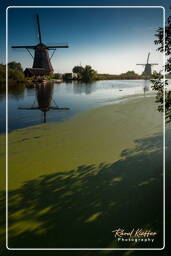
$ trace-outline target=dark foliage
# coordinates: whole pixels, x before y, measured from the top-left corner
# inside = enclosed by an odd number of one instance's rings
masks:
[[[162,112],[163,111],[165,110],[166,118],[166,122],[170,122],[171,120],[171,92],[168,88],[168,81],[163,78],[162,71],[158,74],[154,74],[152,81],[154,90],[157,91],[156,100],[157,103],[159,103],[158,108],[158,110]],[[165,71],[170,74],[171,70],[171,16],[169,16],[167,20],[167,24],[165,27],[165,46],[163,38],[164,36],[164,31],[162,27],[158,29],[156,34],[154,35],[158,38],[154,41],[156,45],[160,45],[159,46],[157,50],[161,52],[165,52],[165,54],[167,57],[167,59],[165,67]],[[165,107],[164,104],[164,96],[165,98]]]
[[[131,79],[129,80],[134,79],[143,79],[143,76],[141,75],[136,74],[134,71],[127,71],[126,73],[122,73],[118,75],[114,74],[97,74],[96,77],[97,80],[114,80],[112,79],[119,80],[126,80],[124,79],[128,80]]]
[[[87,82],[94,80],[96,80],[96,76],[97,72],[93,69],[92,68],[90,65],[86,65],[85,67],[79,66],[75,66],[72,71],[77,74],[77,79],[80,80]]]
[[[22,63],[18,63],[13,61],[13,62],[8,63],[8,67],[11,71],[12,70],[18,71],[22,73],[23,71],[21,64]]]
[[[8,87],[10,87],[22,84],[27,83],[27,81],[24,75],[23,70],[20,63],[13,62],[9,62],[11,63],[8,63]],[[0,89],[5,89],[6,85],[6,65],[2,64],[0,64]]]

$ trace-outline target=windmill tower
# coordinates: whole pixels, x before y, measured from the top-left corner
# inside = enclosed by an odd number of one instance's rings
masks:
[[[145,79],[146,80],[150,79],[152,74],[152,69],[150,68],[154,65],[159,65],[156,63],[149,63],[149,61],[150,53],[148,53],[147,59],[147,63],[145,64],[135,64],[138,65],[145,66],[144,70],[143,75]]]
[[[12,46],[12,48],[25,48],[31,56],[33,59],[33,64],[32,68],[26,68],[26,70],[24,72],[26,76],[38,76],[47,75],[53,73],[53,68],[51,62],[51,60],[57,48],[68,48],[68,45],[46,45],[42,43],[42,40],[40,26],[39,17],[40,16],[36,15],[36,18],[38,30],[39,43],[37,45],[27,46]],[[54,50],[50,58],[49,56],[49,50]],[[34,57],[32,54],[30,51],[30,50],[34,50]]]

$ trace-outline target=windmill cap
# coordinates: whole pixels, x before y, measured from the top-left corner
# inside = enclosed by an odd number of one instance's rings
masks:
[[[47,46],[45,44],[41,43],[38,44],[34,47],[39,48],[47,48]]]

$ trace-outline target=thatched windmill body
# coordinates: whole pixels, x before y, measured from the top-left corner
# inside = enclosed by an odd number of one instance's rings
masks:
[[[148,52],[147,60],[146,64],[135,64],[138,65],[145,66],[143,74],[145,79],[146,79],[146,80],[151,78],[152,72],[152,66],[155,65],[159,65],[156,63],[149,63],[150,52],[149,54]]]
[[[36,16],[38,31],[39,42],[37,45],[27,46],[12,46],[12,48],[25,48],[33,58],[33,64],[32,68],[26,68],[25,73],[26,76],[40,76],[47,75],[53,73],[53,68],[51,63],[51,59],[53,56],[57,48],[68,48],[68,45],[46,45],[42,43],[42,40],[40,26],[39,17],[37,14]],[[49,54],[49,50],[54,50],[50,58]],[[30,50],[34,50],[34,57],[32,54],[30,51]]]

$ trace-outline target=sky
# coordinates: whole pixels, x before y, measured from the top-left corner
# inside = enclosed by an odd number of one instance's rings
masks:
[[[145,63],[146,61],[148,52],[150,52],[150,62],[159,64],[158,66],[154,66],[153,70],[160,70],[163,63],[163,58],[162,54],[155,50],[158,48],[154,44],[155,37],[154,35],[157,28],[163,26],[163,8],[8,8],[8,33],[9,61],[14,61],[21,62],[23,68],[32,67],[33,60],[26,50],[22,49],[11,49],[11,45],[36,45],[38,42],[37,29],[35,20],[35,16],[38,12],[40,19],[40,23],[43,43],[48,45],[53,44],[68,43],[69,48],[57,49],[52,59],[52,64],[55,72],[63,73],[70,72],[75,65],[91,65],[99,73],[103,73],[118,74],[133,70],[140,74],[144,71],[142,66],[137,66],[136,63]],[[147,3],[153,2],[153,5],[161,5],[159,1],[152,0]],[[50,1],[55,5],[59,1]],[[31,1],[28,0],[29,5],[31,5]],[[42,0],[42,5],[46,2]],[[18,1],[20,6],[22,1]],[[127,1],[122,1],[124,5]],[[74,5],[77,5],[76,0]],[[2,53],[2,60],[4,59]]]

